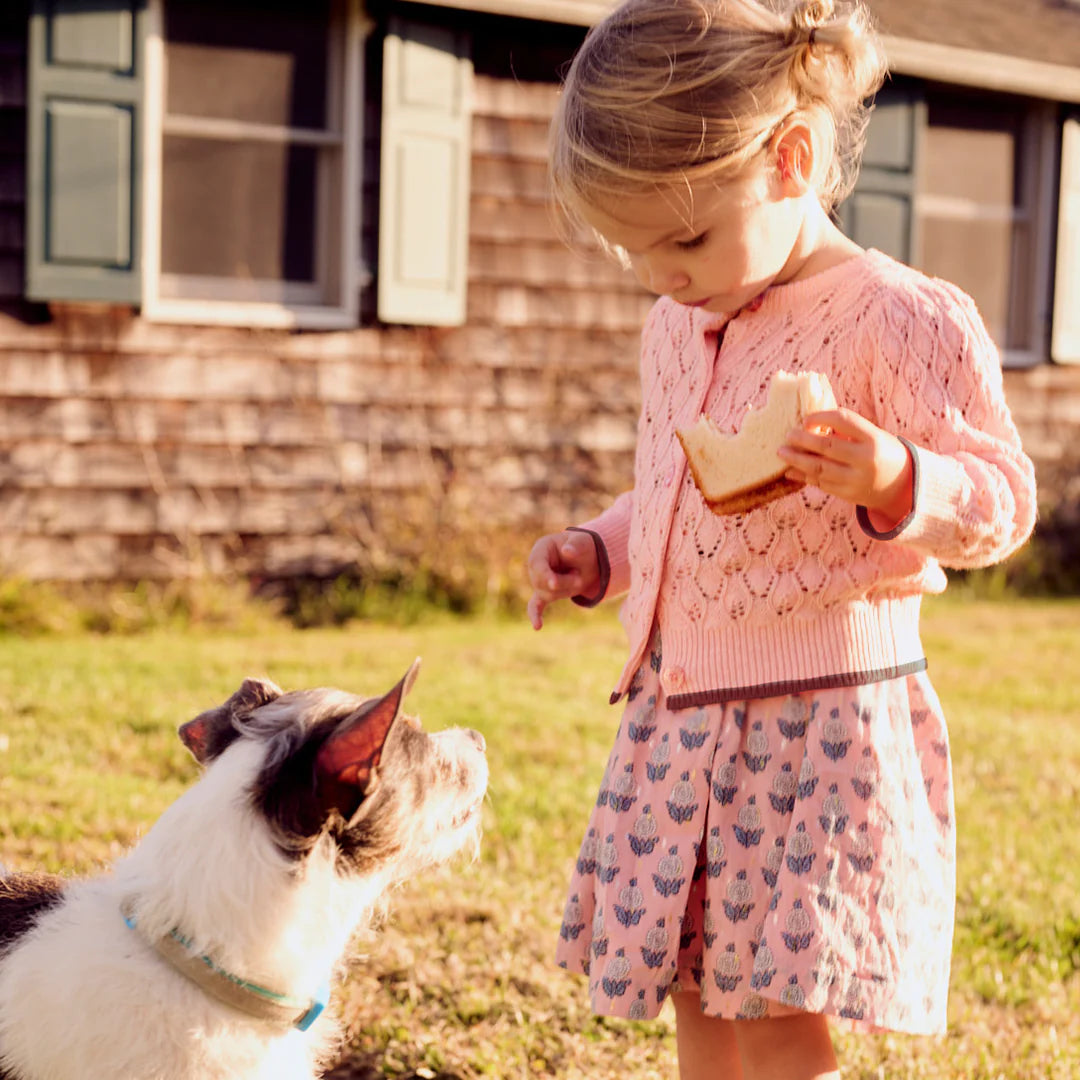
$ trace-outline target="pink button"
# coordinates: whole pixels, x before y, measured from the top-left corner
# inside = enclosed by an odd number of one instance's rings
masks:
[[[684,670],[678,667],[668,669],[664,674],[663,680],[667,686],[674,688],[682,687],[686,681],[686,676]]]

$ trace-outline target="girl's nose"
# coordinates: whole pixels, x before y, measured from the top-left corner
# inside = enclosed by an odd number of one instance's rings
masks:
[[[690,283],[690,276],[677,267],[658,260],[642,259],[635,267],[639,281],[649,290],[659,295],[669,295],[684,290]]]

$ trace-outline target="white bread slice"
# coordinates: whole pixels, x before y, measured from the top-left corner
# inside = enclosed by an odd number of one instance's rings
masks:
[[[778,371],[771,379],[766,402],[759,408],[748,412],[738,432],[733,435],[723,433],[711,419],[703,414],[693,427],[678,430],[676,434],[686,454],[694,482],[712,511],[720,515],[744,513],[797,490],[804,484],[784,477],[787,465],[776,455],[791,429],[802,424],[804,417],[814,412],[837,408],[837,403],[827,377],[819,373]]]

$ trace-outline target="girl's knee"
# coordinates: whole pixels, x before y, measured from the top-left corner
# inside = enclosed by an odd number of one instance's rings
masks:
[[[792,1010],[784,1015],[758,1020],[727,1020],[706,1015],[701,1011],[699,994],[683,992],[672,995],[677,1024],[677,1040],[680,1080],[840,1080],[827,1019],[821,1015]]]
[[[702,1013],[699,994],[689,992],[672,994],[677,1020],[676,1035],[680,1080],[743,1080],[738,1046],[735,1037],[735,1022],[708,1016]]]
[[[820,1014],[808,1013],[794,1013],[760,1020],[736,1021],[734,1027],[744,1080],[839,1080],[838,1066],[826,1017]]]

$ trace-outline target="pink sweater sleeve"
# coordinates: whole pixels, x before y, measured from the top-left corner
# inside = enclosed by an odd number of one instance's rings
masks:
[[[1034,468],[1024,451],[1004,397],[999,353],[969,296],[952,286],[935,280],[914,295],[887,305],[880,321],[865,320],[864,350],[876,349],[870,380],[878,425],[910,442],[915,470],[915,496],[912,514],[888,533],[877,533],[860,507],[860,523],[870,535],[907,545],[951,568],[989,566],[1006,558],[1026,541],[1034,526],[1036,507]]]
[[[600,541],[604,549],[601,565],[603,591],[590,599],[590,603],[597,603],[606,598],[619,595],[629,589],[630,579],[629,544],[628,540],[632,515],[633,495],[632,491],[621,494],[610,507],[596,518],[577,527],[591,533]]]
[[[604,599],[617,596],[627,591],[630,585],[629,537],[633,513],[634,490],[622,493],[609,508],[594,519],[581,524],[577,527],[594,535],[605,550],[600,555],[603,591],[588,600],[590,606]],[[660,329],[665,302],[662,298],[654,304],[644,322],[640,340],[640,371],[643,389],[649,376],[655,376],[656,364],[654,353],[663,335]],[[639,446],[645,421],[643,408],[636,427]]]

